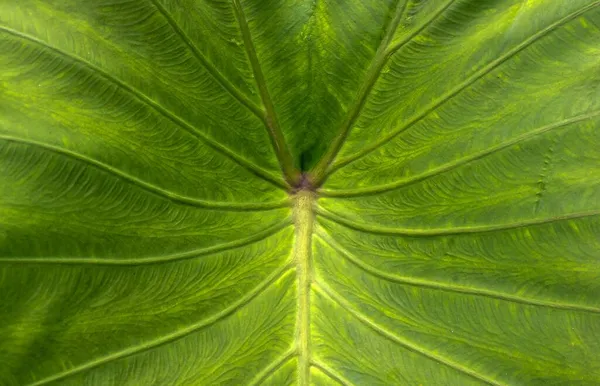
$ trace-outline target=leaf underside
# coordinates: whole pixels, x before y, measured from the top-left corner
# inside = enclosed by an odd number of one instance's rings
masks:
[[[584,0],[348,0],[0,0],[0,384],[5,385],[525,385],[600,385],[600,15],[600,1]]]

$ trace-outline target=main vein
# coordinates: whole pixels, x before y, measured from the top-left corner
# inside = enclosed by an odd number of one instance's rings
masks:
[[[257,85],[263,103],[266,111],[263,118],[264,123],[281,168],[286,180],[290,186],[294,186],[299,178],[299,174],[293,164],[293,159],[281,130],[275,110],[256,52],[244,11],[239,0],[232,0],[233,6],[240,28],[246,51]]]
[[[296,265],[298,288],[297,319],[296,324],[295,342],[298,353],[298,384],[301,386],[308,386],[310,382],[310,297],[312,275],[311,271],[312,267],[312,238],[314,218],[315,217],[314,206],[315,197],[313,193],[309,191],[301,191],[295,196],[294,219],[296,226],[296,236],[294,248],[294,258]]]

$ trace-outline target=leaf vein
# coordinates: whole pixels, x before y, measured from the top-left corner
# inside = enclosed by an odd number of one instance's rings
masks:
[[[354,123],[360,114],[373,87],[380,75],[381,71],[389,57],[386,53],[386,49],[400,22],[408,2],[397,1],[396,8],[392,20],[386,32],[379,45],[372,61],[367,71],[364,82],[360,87],[358,91],[354,102],[350,108],[346,117],[342,123],[329,149],[323,157],[311,171],[314,179],[314,183],[317,187],[322,184],[327,176],[327,170],[337,155],[344,143]]]
[[[156,256],[152,257],[114,259],[116,258],[94,258],[76,257],[72,258],[58,257],[18,257],[12,258],[0,257],[0,264],[48,264],[71,265],[82,265],[135,266],[166,263],[190,259],[228,251],[247,246],[265,239],[278,233],[292,224],[291,220],[287,219],[282,222],[273,226],[267,228],[248,237],[230,242],[199,249],[167,255]]]
[[[263,120],[266,129],[274,151],[278,160],[280,167],[286,178],[287,183],[291,186],[295,186],[299,178],[298,172],[294,168],[292,156],[289,150],[279,123],[275,110],[256,52],[247,21],[241,4],[239,0],[232,0],[233,7],[238,21],[247,55],[258,87],[261,98],[266,110]]]
[[[384,145],[401,133],[407,130],[426,117],[442,105],[450,101],[477,81],[491,72],[520,52],[551,33],[564,24],[580,16],[586,12],[600,5],[600,1],[596,1],[585,7],[562,18],[524,41],[499,58],[491,62],[486,66],[472,75],[463,82],[449,92],[445,94],[437,101],[426,107],[423,112],[411,119],[404,125],[385,136],[380,140],[349,157],[340,160],[333,164],[328,173],[329,176],[334,172],[363,157]]]
[[[317,368],[331,379],[343,386],[353,386],[353,384],[349,381],[344,378],[322,362],[312,360],[310,364],[313,367]]]
[[[253,174],[278,187],[287,190],[286,184],[261,167],[238,155],[232,150],[201,132],[191,124],[171,112],[149,97],[139,90],[129,85],[88,61],[76,55],[69,53],[51,45],[37,38],[1,25],[0,30],[19,38],[26,40],[67,59],[80,64],[105,79],[134,96],[143,104],[151,108],[193,136],[201,141],[214,150],[229,158]]]
[[[600,215],[600,210],[596,210],[566,214],[547,218],[541,218],[511,223],[504,224],[465,226],[450,228],[437,228],[428,229],[406,228],[396,228],[375,226],[350,220],[334,213],[317,207],[316,213],[324,218],[337,223],[348,228],[373,234],[392,235],[416,237],[430,237],[495,232],[528,227],[532,226],[550,224],[556,222],[581,219]]]
[[[441,355],[437,354],[406,339],[395,334],[380,326],[375,322],[354,308],[351,304],[322,281],[315,283],[315,290],[320,292],[331,301],[339,306],[364,325],[382,337],[407,349],[460,372],[491,385],[499,386],[503,385],[489,377]]]
[[[372,266],[366,263],[346,250],[338,244],[328,235],[324,231],[319,231],[317,235],[324,243],[328,245],[346,260],[365,272],[371,275],[386,281],[398,284],[462,294],[486,297],[494,299],[518,303],[527,305],[545,307],[554,309],[578,311],[596,313],[600,313],[600,307],[595,307],[582,305],[557,302],[548,300],[543,300],[527,298],[520,296],[480,288],[476,288],[434,281],[430,280],[407,277],[388,273]]]
[[[153,4],[163,16],[175,32],[190,49],[198,60],[221,86],[234,97],[243,105],[249,109],[252,113],[262,120],[264,115],[263,110],[252,101],[230,82],[225,77],[199,50],[198,48],[184,32],[165,8],[158,0],[150,0]]]
[[[257,386],[263,384],[265,380],[266,380],[280,369],[284,365],[295,356],[297,355],[296,351],[292,349],[286,352],[266,366],[254,379],[249,382],[248,386]]]
[[[0,134],[0,140],[33,146],[85,163],[110,174],[118,177],[146,191],[179,204],[201,208],[228,211],[257,211],[270,210],[290,206],[290,200],[286,199],[276,202],[254,203],[249,202],[245,203],[222,202],[209,200],[205,200],[179,194],[149,183],[102,162],[82,154],[49,144],[42,143],[37,141]]]
[[[563,128],[566,126],[600,116],[600,111],[594,111],[590,113],[580,115],[538,128],[516,137],[500,143],[485,150],[443,165],[415,176],[400,180],[392,183],[373,186],[367,188],[340,190],[330,189],[322,189],[318,192],[324,196],[345,198],[371,195],[385,193],[399,188],[408,186],[439,175],[470,163],[481,159],[519,143],[556,129]]]
[[[91,361],[72,368],[68,370],[45,378],[32,383],[31,386],[39,386],[59,381],[105,364],[148,351],[157,347],[170,343],[215,324],[234,314],[262,294],[274,283],[282,277],[294,267],[287,265],[275,271],[262,282],[243,297],[225,309],[209,317],[194,324],[176,331],[135,346],[125,349]]]

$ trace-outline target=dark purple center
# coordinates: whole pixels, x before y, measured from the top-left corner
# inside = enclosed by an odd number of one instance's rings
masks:
[[[296,193],[299,191],[304,190],[311,191],[315,191],[315,187],[313,185],[309,174],[307,173],[302,173],[299,180],[293,188],[291,193]]]

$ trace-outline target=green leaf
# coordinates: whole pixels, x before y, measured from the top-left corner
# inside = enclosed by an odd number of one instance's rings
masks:
[[[600,10],[600,0],[513,0],[5,0],[0,2],[0,385],[476,385],[600,385]]]

